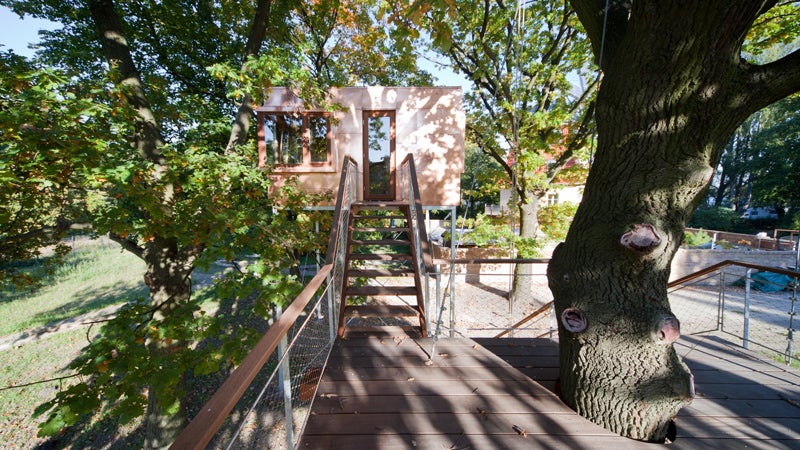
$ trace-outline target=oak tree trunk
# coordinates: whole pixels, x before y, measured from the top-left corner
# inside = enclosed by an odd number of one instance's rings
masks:
[[[533,291],[533,264],[515,264],[512,291],[510,294],[512,305],[516,305],[526,303],[533,303],[535,307],[541,306],[545,303],[543,299],[535,297]],[[518,208],[520,215],[520,238],[535,238],[539,226],[538,219],[539,204],[541,197],[530,193],[525,197],[525,201],[519,203]],[[519,321],[520,317],[514,317],[513,322]],[[517,257],[524,257],[528,255],[520,255],[518,250]]]
[[[146,264],[145,282],[149,289],[151,307],[154,312],[152,320],[157,323],[170,316],[176,309],[191,299],[191,276],[195,259],[192,254],[180,250],[174,239],[155,238],[142,254]],[[145,448],[150,449],[168,448],[188,423],[185,399],[185,372],[173,387],[178,397],[177,411],[170,411],[172,405],[164,405],[152,387],[148,392],[148,404],[144,416],[145,432]],[[184,348],[191,343],[165,339],[149,338],[146,344],[153,359],[167,364],[171,355]]]
[[[604,78],[597,98],[598,149],[582,200],[565,242],[556,249],[547,273],[559,320],[561,363],[561,389],[564,400],[583,416],[621,435],[648,441],[664,441],[671,419],[693,396],[692,376],[671,345],[679,335],[679,322],[671,311],[666,290],[671,261],[680,244],[686,222],[704,194],[724,145],[738,125],[751,113],[791,90],[785,84],[799,85],[790,76],[798,71],[767,73],[745,63],[739,58],[742,39],[762,8],[761,2],[726,2],[712,0],[701,2],[659,1],[611,2],[605,31],[603,61]],[[602,1],[576,0],[571,1],[591,37],[596,56],[599,52],[604,19]]]

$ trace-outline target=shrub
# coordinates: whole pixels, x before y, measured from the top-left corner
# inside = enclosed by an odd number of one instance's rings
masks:
[[[538,218],[541,230],[553,241],[562,241],[565,239],[573,218],[577,210],[578,204],[571,202],[564,202],[543,207],[538,211]]]
[[[697,247],[706,243],[710,242],[712,239],[705,230],[702,229],[696,232],[684,232],[684,241],[688,247]]]
[[[752,231],[752,225],[748,223],[740,217],[741,213],[729,208],[716,206],[714,207],[699,207],[694,212],[688,223],[688,227],[716,230],[720,231],[743,232],[748,232]]]

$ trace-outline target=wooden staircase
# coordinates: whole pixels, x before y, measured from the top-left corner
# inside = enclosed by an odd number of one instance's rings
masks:
[[[352,204],[348,232],[345,267],[345,278],[341,302],[338,330],[339,337],[344,337],[348,319],[400,319],[418,321],[418,326],[411,325],[423,338],[427,336],[421,278],[416,258],[420,257],[411,241],[410,216],[408,204],[401,202],[357,202]],[[348,300],[354,297],[375,297],[394,300],[374,304],[350,305]],[[357,278],[368,278],[370,283],[360,286],[355,283]],[[382,326],[390,326],[381,320]]]

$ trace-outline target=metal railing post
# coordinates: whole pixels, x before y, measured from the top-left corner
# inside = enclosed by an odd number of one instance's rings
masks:
[[[722,271],[720,271],[720,287],[718,303],[717,329],[717,331],[723,331],[724,312],[725,294],[725,273]]]
[[[798,278],[793,278],[793,287],[792,296],[790,299],[790,303],[789,320],[787,338],[787,348],[785,358],[786,366],[791,365],[791,361],[793,357],[793,333],[794,335],[793,321],[796,314],[795,309],[797,297]]]
[[[278,384],[282,390],[284,405],[286,440],[289,449],[293,449],[294,447],[292,404],[292,397],[291,376],[289,364],[290,358],[288,354],[288,338],[285,333],[280,340],[277,347],[277,352],[280,363],[278,370]],[[282,308],[276,305],[276,312],[275,316],[277,320],[282,313]]]
[[[434,337],[438,339],[440,333],[441,321],[441,316],[439,313],[441,306],[442,301],[441,292],[441,268],[439,264],[435,264],[435,275],[436,279],[435,286],[435,290],[436,294],[434,299],[435,307],[434,313],[432,315],[432,320],[436,320],[435,327],[435,333]]]
[[[337,304],[335,300],[335,294],[332,283],[333,281],[333,277],[330,272],[326,277],[327,283],[327,306],[328,310],[329,338],[331,347],[335,343],[337,326],[337,314],[335,314],[334,305]]]
[[[456,207],[452,206],[450,215],[451,219],[451,259],[449,279],[450,317],[450,337],[455,338],[455,332],[454,328],[456,319],[455,314],[455,266],[454,262],[456,258],[456,241],[457,237],[456,232]]]
[[[279,377],[279,384],[282,388],[283,393],[284,405],[286,440],[288,448],[294,449],[294,438],[292,406],[292,394],[291,377],[289,359],[289,355],[286,355],[280,366],[278,375]],[[288,340],[285,334],[281,339],[278,348],[278,355],[284,355],[288,348]]]
[[[747,269],[746,274],[745,288],[744,311],[743,339],[743,348],[747,349],[749,345],[749,331],[750,309],[751,279],[752,269]]]

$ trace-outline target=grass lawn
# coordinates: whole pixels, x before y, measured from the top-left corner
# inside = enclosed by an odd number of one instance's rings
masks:
[[[38,425],[45,417],[34,419],[30,418],[36,406],[51,398],[61,388],[69,385],[70,380],[53,381],[9,389],[6,386],[16,386],[69,375],[65,369],[68,363],[79,354],[80,349],[87,344],[85,328],[53,335],[45,339],[0,352],[0,417],[0,446],[5,449],[34,448],[47,442],[46,448],[61,448],[70,445],[74,448],[140,448],[143,441],[137,422],[121,428],[111,421],[90,422],[81,427],[81,432],[79,436],[69,434],[50,439],[37,438]]]
[[[144,437],[140,419],[122,427],[115,418],[87,420],[74,426],[63,435],[45,439],[37,438],[38,426],[45,418],[32,419],[31,415],[38,405],[52,398],[58,390],[68,386],[72,379],[45,381],[70,375],[67,366],[87,343],[87,331],[96,332],[97,328],[84,328],[49,334],[42,339],[0,351],[0,449],[33,448],[137,449],[142,447]],[[83,239],[74,253],[67,258],[67,263],[45,279],[41,288],[26,291],[0,290],[0,337],[42,326],[52,322],[74,317],[112,305],[146,297],[148,292],[143,280],[145,266],[141,260],[112,242]],[[213,268],[209,271],[195,273],[195,293],[208,313],[212,313],[218,305],[210,287],[214,277],[226,269]],[[36,264],[29,264],[25,270],[36,270]]]
[[[148,293],[143,281],[145,265],[140,259],[128,252],[121,251],[118,245],[106,242],[102,247],[98,241],[93,241],[95,245],[88,245],[68,256],[67,263],[46,279],[42,287],[32,291],[0,290],[0,337],[40,326],[48,323],[73,317],[111,305],[146,297]]]

